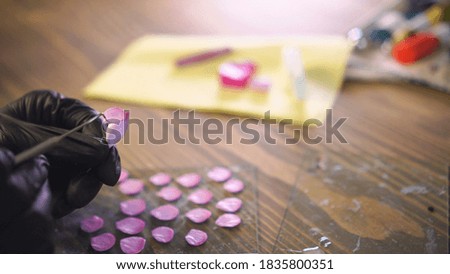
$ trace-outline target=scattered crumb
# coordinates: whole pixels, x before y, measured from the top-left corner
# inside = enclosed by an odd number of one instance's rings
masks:
[[[320,201],[319,205],[322,206],[328,206],[329,204],[329,199],[325,199],[321,201]]]
[[[329,239],[328,237],[324,236],[322,236],[319,241],[320,245],[321,245],[326,248],[332,244],[332,243]]]
[[[425,194],[429,192],[425,186],[413,185],[414,186],[410,186],[402,188],[401,193],[406,194]]]
[[[289,249],[283,249],[286,251],[292,253],[296,253],[313,254],[324,254],[323,250],[318,247],[320,246],[313,246],[315,247],[310,247],[302,249],[303,250]]]
[[[353,206],[349,209],[354,212],[355,212],[355,213],[359,211],[361,207],[361,202],[356,199],[352,199]]]
[[[328,161],[324,158],[318,158],[317,164],[317,168],[318,168],[322,170],[326,170],[327,168],[327,164],[326,162]]]
[[[284,249],[287,251],[293,253],[303,253],[303,251],[301,250],[288,249]]]
[[[310,228],[309,231],[311,235],[315,236],[321,233],[321,229],[317,227],[312,227],[314,228]]]
[[[367,164],[365,163],[358,169],[358,173],[365,173],[370,170],[371,167]]]
[[[314,246],[316,247],[312,247],[304,248],[302,251],[303,253],[308,254],[322,254],[324,253],[323,250],[320,249],[319,246]]]
[[[351,251],[354,253],[360,249],[361,238],[359,235],[357,242],[356,241],[356,245],[355,248]]]

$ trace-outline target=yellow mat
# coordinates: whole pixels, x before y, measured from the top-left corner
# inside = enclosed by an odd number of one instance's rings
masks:
[[[264,117],[265,112],[270,111],[270,117],[278,119],[291,119],[296,123],[301,123],[310,118],[324,119],[326,108],[330,108],[342,83],[346,64],[352,47],[344,38],[335,36],[315,37],[252,37],[174,36],[153,35],[143,37],[132,43],[113,64],[97,77],[85,90],[86,97],[146,105],[150,106],[189,109],[211,112],[217,112],[259,118]],[[248,90],[226,90],[220,87],[217,72],[219,65],[225,61],[249,60],[256,62],[258,66],[257,75],[268,76],[272,81],[272,87],[269,93],[263,94]],[[291,89],[287,73],[282,61],[282,49],[285,45],[298,47],[301,51],[306,73],[306,100],[298,100]],[[219,47],[230,47],[234,49],[232,54],[188,67],[178,68],[174,65],[176,58]]]

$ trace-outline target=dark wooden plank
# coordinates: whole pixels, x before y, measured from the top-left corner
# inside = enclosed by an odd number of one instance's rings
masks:
[[[393,253],[448,253],[448,218],[448,185],[446,176],[438,176],[419,167],[424,163],[416,163],[400,158],[392,158],[381,155],[357,154],[350,153],[338,154],[330,152],[324,158],[318,157],[306,159],[304,171],[300,174],[292,195],[276,245],[275,252],[300,253],[312,248],[316,252],[339,253],[384,253],[388,250]],[[332,244],[326,245],[329,240]]]

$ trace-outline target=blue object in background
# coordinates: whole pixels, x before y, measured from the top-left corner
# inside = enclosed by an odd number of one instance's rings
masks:
[[[386,29],[375,29],[370,33],[369,38],[372,42],[382,43],[390,39],[392,35],[390,31]]]

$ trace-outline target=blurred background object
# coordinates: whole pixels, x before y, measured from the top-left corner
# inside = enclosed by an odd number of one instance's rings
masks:
[[[450,36],[450,1],[446,0],[437,1],[427,0],[399,0],[389,5],[371,20],[364,25],[353,28],[348,32],[347,37],[355,43],[355,51],[350,61],[347,73],[347,79],[377,82],[405,82],[422,85],[438,90],[450,93],[450,46],[449,42]]]

